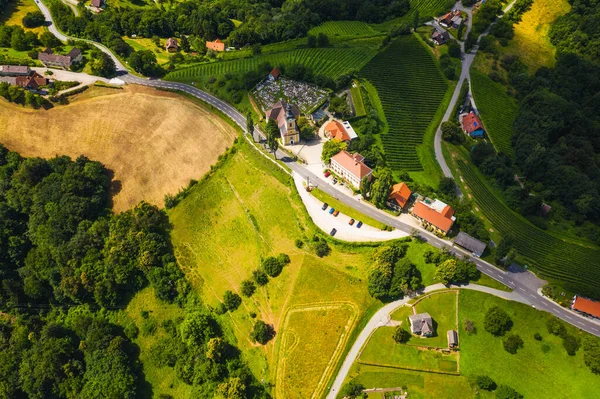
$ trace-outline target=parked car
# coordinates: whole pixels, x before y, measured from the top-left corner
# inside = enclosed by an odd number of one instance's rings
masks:
[[[338,183],[338,179],[336,178],[334,178],[333,181],[334,184],[337,184]]]
[[[328,203],[324,203],[322,207],[322,210],[326,210],[328,207]]]
[[[330,233],[331,236],[334,236],[336,234],[337,230],[334,228],[333,228]]]
[[[354,219],[350,219],[349,224],[351,227],[355,222],[355,220]]]
[[[332,207],[331,209],[330,207],[329,214],[333,214],[335,211],[336,210]]]
[[[326,171],[324,175],[326,178],[330,176],[332,174],[328,171]]]
[[[335,210],[335,213],[334,211],[333,216],[337,217],[339,213],[339,210]]]
[[[362,228],[360,227],[364,224],[363,223],[362,221],[359,221],[356,226],[358,228]]]

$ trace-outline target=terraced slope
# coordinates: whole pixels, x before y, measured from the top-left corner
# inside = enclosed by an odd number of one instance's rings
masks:
[[[388,163],[391,168],[396,170],[419,171],[423,169],[415,148],[422,143],[424,135],[442,101],[448,86],[441,74],[432,55],[415,36],[409,35],[401,38],[392,43],[387,49],[376,56],[360,71],[361,77],[368,79],[377,89],[389,127],[388,133],[381,136]]]
[[[369,24],[358,21],[328,21],[310,30],[309,34],[316,35],[320,33],[324,33],[330,37],[342,37],[365,36],[374,35],[379,33],[372,28]]]

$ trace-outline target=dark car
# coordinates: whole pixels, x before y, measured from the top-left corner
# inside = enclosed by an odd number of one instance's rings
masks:
[[[334,236],[336,234],[337,230],[334,228],[333,228],[330,233],[331,236]]]
[[[328,206],[327,202],[326,204],[325,202],[322,207],[322,210],[326,210]]]
[[[361,227],[363,224],[363,222],[359,221],[356,226],[357,228],[361,228]]]

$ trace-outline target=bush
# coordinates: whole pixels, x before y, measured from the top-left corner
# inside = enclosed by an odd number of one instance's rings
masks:
[[[595,374],[600,374],[600,343],[598,338],[589,336],[585,338],[583,345],[584,353],[584,361],[587,367]]]
[[[515,334],[511,334],[504,340],[503,344],[504,348],[508,353],[515,354],[518,350],[518,349],[522,348],[524,343],[520,336]]]
[[[304,243],[302,240],[298,239],[296,239],[295,242],[295,247],[299,249],[303,247]]]
[[[481,375],[483,376],[477,376],[476,381],[476,382],[479,388],[484,390],[491,391],[495,390],[497,386],[495,382],[488,376],[485,376]]]
[[[508,386],[504,385],[499,385],[496,391],[496,399],[523,399],[523,395],[520,394],[512,388]]]
[[[547,324],[547,328],[549,333],[557,336],[563,336],[566,332],[566,330],[564,324],[556,318],[553,317],[548,320]]]
[[[322,257],[327,256],[330,252],[331,250],[326,241],[321,239],[315,246],[315,254],[320,257]]]
[[[283,253],[280,253],[277,258],[282,264],[282,265],[286,265],[290,263],[291,262],[290,258],[287,254]]]
[[[534,339],[538,341],[542,341],[543,338],[542,337],[539,333],[535,333],[534,335]]]
[[[253,281],[249,280],[243,280],[241,284],[241,288],[240,290],[243,296],[247,297],[251,297],[254,293],[256,289],[256,287]]]
[[[506,312],[497,306],[492,306],[486,313],[484,322],[484,326],[485,330],[496,336],[501,336],[505,334],[512,326],[512,321]]]
[[[578,350],[580,346],[580,341],[574,336],[569,334],[565,334],[563,338],[563,346],[569,356],[575,356],[575,355]]]
[[[477,333],[477,329],[473,322],[470,320],[466,319],[464,328],[466,332],[470,335],[476,334]]]
[[[139,330],[135,323],[131,322],[125,326],[124,331],[125,335],[131,340],[136,339],[139,333]]]
[[[267,284],[269,280],[267,274],[262,270],[258,269],[253,271],[252,275],[254,280],[257,284],[259,286],[263,286]]]
[[[156,320],[153,318],[147,318],[149,319],[144,319],[142,323],[141,330],[143,336],[152,336],[156,332],[157,326]]]
[[[228,290],[224,292],[223,299],[223,303],[226,309],[230,311],[234,311],[235,310],[241,305],[242,301],[241,297],[236,293],[231,292],[233,291]]]
[[[28,28],[33,28],[41,26],[45,24],[45,18],[41,11],[35,11],[33,12],[29,12],[22,18],[22,22],[25,27]]]
[[[271,277],[276,277],[280,274],[283,269],[284,263],[278,258],[277,258],[271,256],[264,259],[261,264],[262,268],[265,272],[265,273]]]
[[[400,326],[397,326],[395,330],[393,336],[394,341],[397,343],[407,343],[411,336],[411,334]]]
[[[362,395],[365,388],[362,384],[354,382],[355,381],[351,381],[346,384],[342,387],[341,393],[342,397],[348,398],[350,399],[354,399]]]
[[[273,338],[275,334],[275,330],[272,326],[267,324],[263,320],[258,320],[254,325],[253,330],[250,336],[253,342],[257,342],[264,345]]]

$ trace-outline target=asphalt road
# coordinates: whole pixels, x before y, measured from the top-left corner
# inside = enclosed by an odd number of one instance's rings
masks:
[[[423,229],[417,229],[421,238],[433,246],[439,248],[447,247],[451,252],[458,256],[470,256],[472,260],[480,271],[516,291],[532,305],[536,308],[550,313],[572,325],[596,336],[600,336],[600,322],[586,318],[555,303],[543,297],[539,292],[545,282],[529,272],[516,269],[507,271],[500,270],[491,264],[470,255],[467,251],[457,247],[453,247],[451,241],[437,237]],[[104,46],[98,43],[90,42],[107,54],[115,61],[120,79],[128,83],[166,89],[177,90],[187,93],[209,104],[230,118],[244,130],[246,126],[246,118],[232,106],[209,94],[192,86],[182,83],[143,78],[129,74],[126,69],[114,55]],[[411,234],[414,228],[379,210],[369,204],[359,201],[328,185],[324,184],[318,187],[340,201],[369,216],[383,223]],[[285,163],[287,167],[314,182],[319,181],[317,177],[304,166],[294,161],[281,151],[277,151],[277,157]],[[35,1],[49,23],[49,31],[62,41],[66,41],[70,38],[58,31],[52,22],[52,18],[48,9],[39,0]],[[463,72],[461,76],[461,82],[468,73],[474,54],[466,54],[463,63]],[[450,105],[445,116],[454,108],[455,100]],[[437,161],[445,163],[440,147],[440,156]],[[436,133],[436,146],[439,141]],[[510,9],[514,1],[505,10]],[[457,96],[458,90],[453,93]]]

